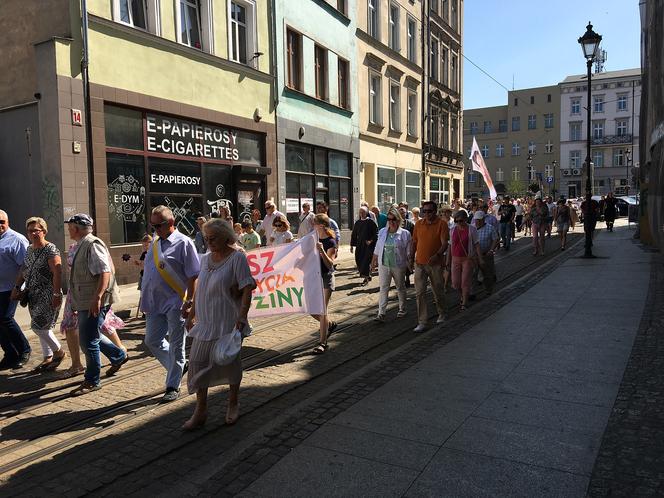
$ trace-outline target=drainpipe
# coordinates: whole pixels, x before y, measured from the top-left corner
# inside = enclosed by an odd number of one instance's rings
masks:
[[[273,93],[274,117],[275,121],[274,126],[275,148],[275,159],[274,172],[276,180],[277,192],[277,199],[280,200],[280,181],[279,177],[280,171],[278,166],[280,162],[278,155],[279,151],[278,142],[278,120],[277,111],[279,102],[278,79],[277,47],[276,42],[277,23],[276,18],[276,7],[277,1],[268,2],[268,7],[270,15],[270,22],[271,26],[270,33],[270,52],[272,80]],[[265,200],[269,199],[266,188]]]
[[[422,44],[422,79],[423,83],[421,105],[423,115],[421,135],[422,137],[422,165],[421,163],[422,175],[421,184],[422,188],[421,193],[421,199],[425,199],[426,185],[426,157],[429,153],[427,145],[430,141],[429,127],[426,125],[430,119],[429,82],[429,78],[425,66],[427,69],[429,64],[430,36],[430,22],[428,12],[428,0],[422,1],[422,23],[425,30],[426,42]]]
[[[84,102],[85,124],[85,128],[87,147],[88,177],[88,189],[90,208],[90,216],[96,221],[96,205],[94,181],[94,168],[93,153],[92,134],[91,111],[89,68],[88,22],[87,0],[82,0],[81,6],[82,12],[82,33],[83,55],[81,62],[81,71],[83,82]]]

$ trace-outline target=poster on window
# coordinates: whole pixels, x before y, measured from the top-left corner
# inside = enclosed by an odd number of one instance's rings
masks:
[[[325,305],[323,297],[320,256],[316,246],[318,239],[317,233],[313,232],[292,243],[256,249],[247,253],[247,258],[252,275],[256,282],[257,286],[252,295],[251,307],[248,314],[250,318],[292,313],[325,314]]]
[[[286,212],[289,213],[299,213],[300,203],[300,202],[298,198],[287,198],[286,201]]]

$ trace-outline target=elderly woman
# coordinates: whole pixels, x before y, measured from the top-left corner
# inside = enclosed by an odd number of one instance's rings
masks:
[[[379,231],[376,247],[373,254],[372,263],[373,268],[378,268],[380,292],[378,314],[375,320],[384,322],[390,284],[393,278],[397,290],[399,305],[397,319],[406,315],[405,307],[406,303],[405,275],[408,269],[408,262],[410,258],[411,246],[411,236],[408,230],[401,227],[402,217],[399,210],[392,208],[387,213],[387,226]]]
[[[43,361],[32,371],[39,372],[56,370],[66,355],[53,331],[62,302],[61,279],[61,261],[60,252],[54,244],[46,240],[48,229],[46,221],[38,217],[31,217],[26,222],[26,227],[31,244],[28,248],[22,271],[17,278],[15,288],[12,293],[14,299],[19,299],[19,290],[25,282],[25,290],[28,294],[28,308],[31,318],[31,328],[39,338],[43,353]]]
[[[378,228],[375,222],[369,216],[369,210],[363,205],[359,210],[359,218],[355,223],[351,234],[350,249],[352,254],[355,247],[355,262],[360,275],[364,279],[361,285],[367,285],[371,278],[371,273],[370,266],[376,242]]]
[[[532,224],[533,252],[533,256],[544,255],[545,245],[545,234],[547,227],[547,220],[549,216],[549,209],[542,199],[537,197],[530,211],[530,215]]]
[[[196,406],[193,414],[183,426],[183,430],[194,430],[204,425],[207,417],[207,396],[209,387],[228,382],[230,386],[226,423],[234,424],[239,416],[239,404],[238,399],[240,383],[242,378],[242,367],[240,353],[230,365],[219,366],[213,361],[212,352],[218,340],[230,336],[234,329],[239,329],[242,333],[248,326],[247,315],[250,307],[252,290],[257,286],[251,274],[245,253],[235,249],[236,236],[232,226],[222,219],[213,219],[204,224],[203,229],[209,252],[201,257],[201,270],[197,281],[193,305],[189,313],[185,326],[193,340],[190,353],[187,384],[189,393],[196,393]]]
[[[476,228],[468,223],[468,213],[462,209],[455,213],[454,218],[455,225],[450,234],[450,247],[447,253],[447,266],[451,271],[452,288],[461,289],[461,311],[465,311],[471,290],[476,256],[478,264],[482,264],[482,254],[480,248],[478,232]]]

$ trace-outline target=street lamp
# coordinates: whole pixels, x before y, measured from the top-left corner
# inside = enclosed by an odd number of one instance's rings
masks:
[[[557,162],[555,159],[552,163],[552,182],[550,185],[550,196],[551,194],[555,200],[556,194],[555,184],[556,174],[556,170]]]
[[[591,71],[593,63],[598,51],[602,36],[594,32],[592,28],[592,24],[589,21],[585,34],[577,40],[582,48],[584,56],[587,61],[587,145],[586,166],[587,170],[586,193],[586,213],[584,213],[585,249],[584,257],[592,258],[592,236],[596,222],[595,215],[592,211],[592,178],[591,155]]]
[[[530,187],[530,182],[531,182],[535,179],[534,177],[532,165],[532,157],[531,153],[528,153],[527,159],[529,183],[527,191]]]
[[[626,166],[626,178],[625,191],[625,195],[629,195],[630,181],[629,171],[629,167],[631,160],[631,156],[632,152],[630,148],[625,151],[626,162],[625,160]]]

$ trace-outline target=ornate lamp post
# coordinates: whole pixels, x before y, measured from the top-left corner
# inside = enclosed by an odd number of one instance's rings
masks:
[[[551,194],[554,200],[555,200],[557,192],[555,187],[556,185],[556,170],[557,162],[555,159],[552,163],[552,177],[553,181],[550,187],[550,196]]]
[[[630,168],[629,168],[631,160],[631,156],[632,152],[630,148],[625,151],[625,155],[626,161],[625,159],[626,171],[626,176],[625,195],[629,195],[630,183]]]
[[[584,213],[585,249],[584,257],[592,258],[592,235],[596,221],[595,215],[592,211],[592,177],[591,154],[591,91],[592,65],[597,54],[602,36],[594,32],[592,28],[592,24],[589,21],[586,31],[583,36],[578,39],[583,51],[584,56],[587,61],[587,153],[585,161],[587,173],[586,190],[586,213]]]

